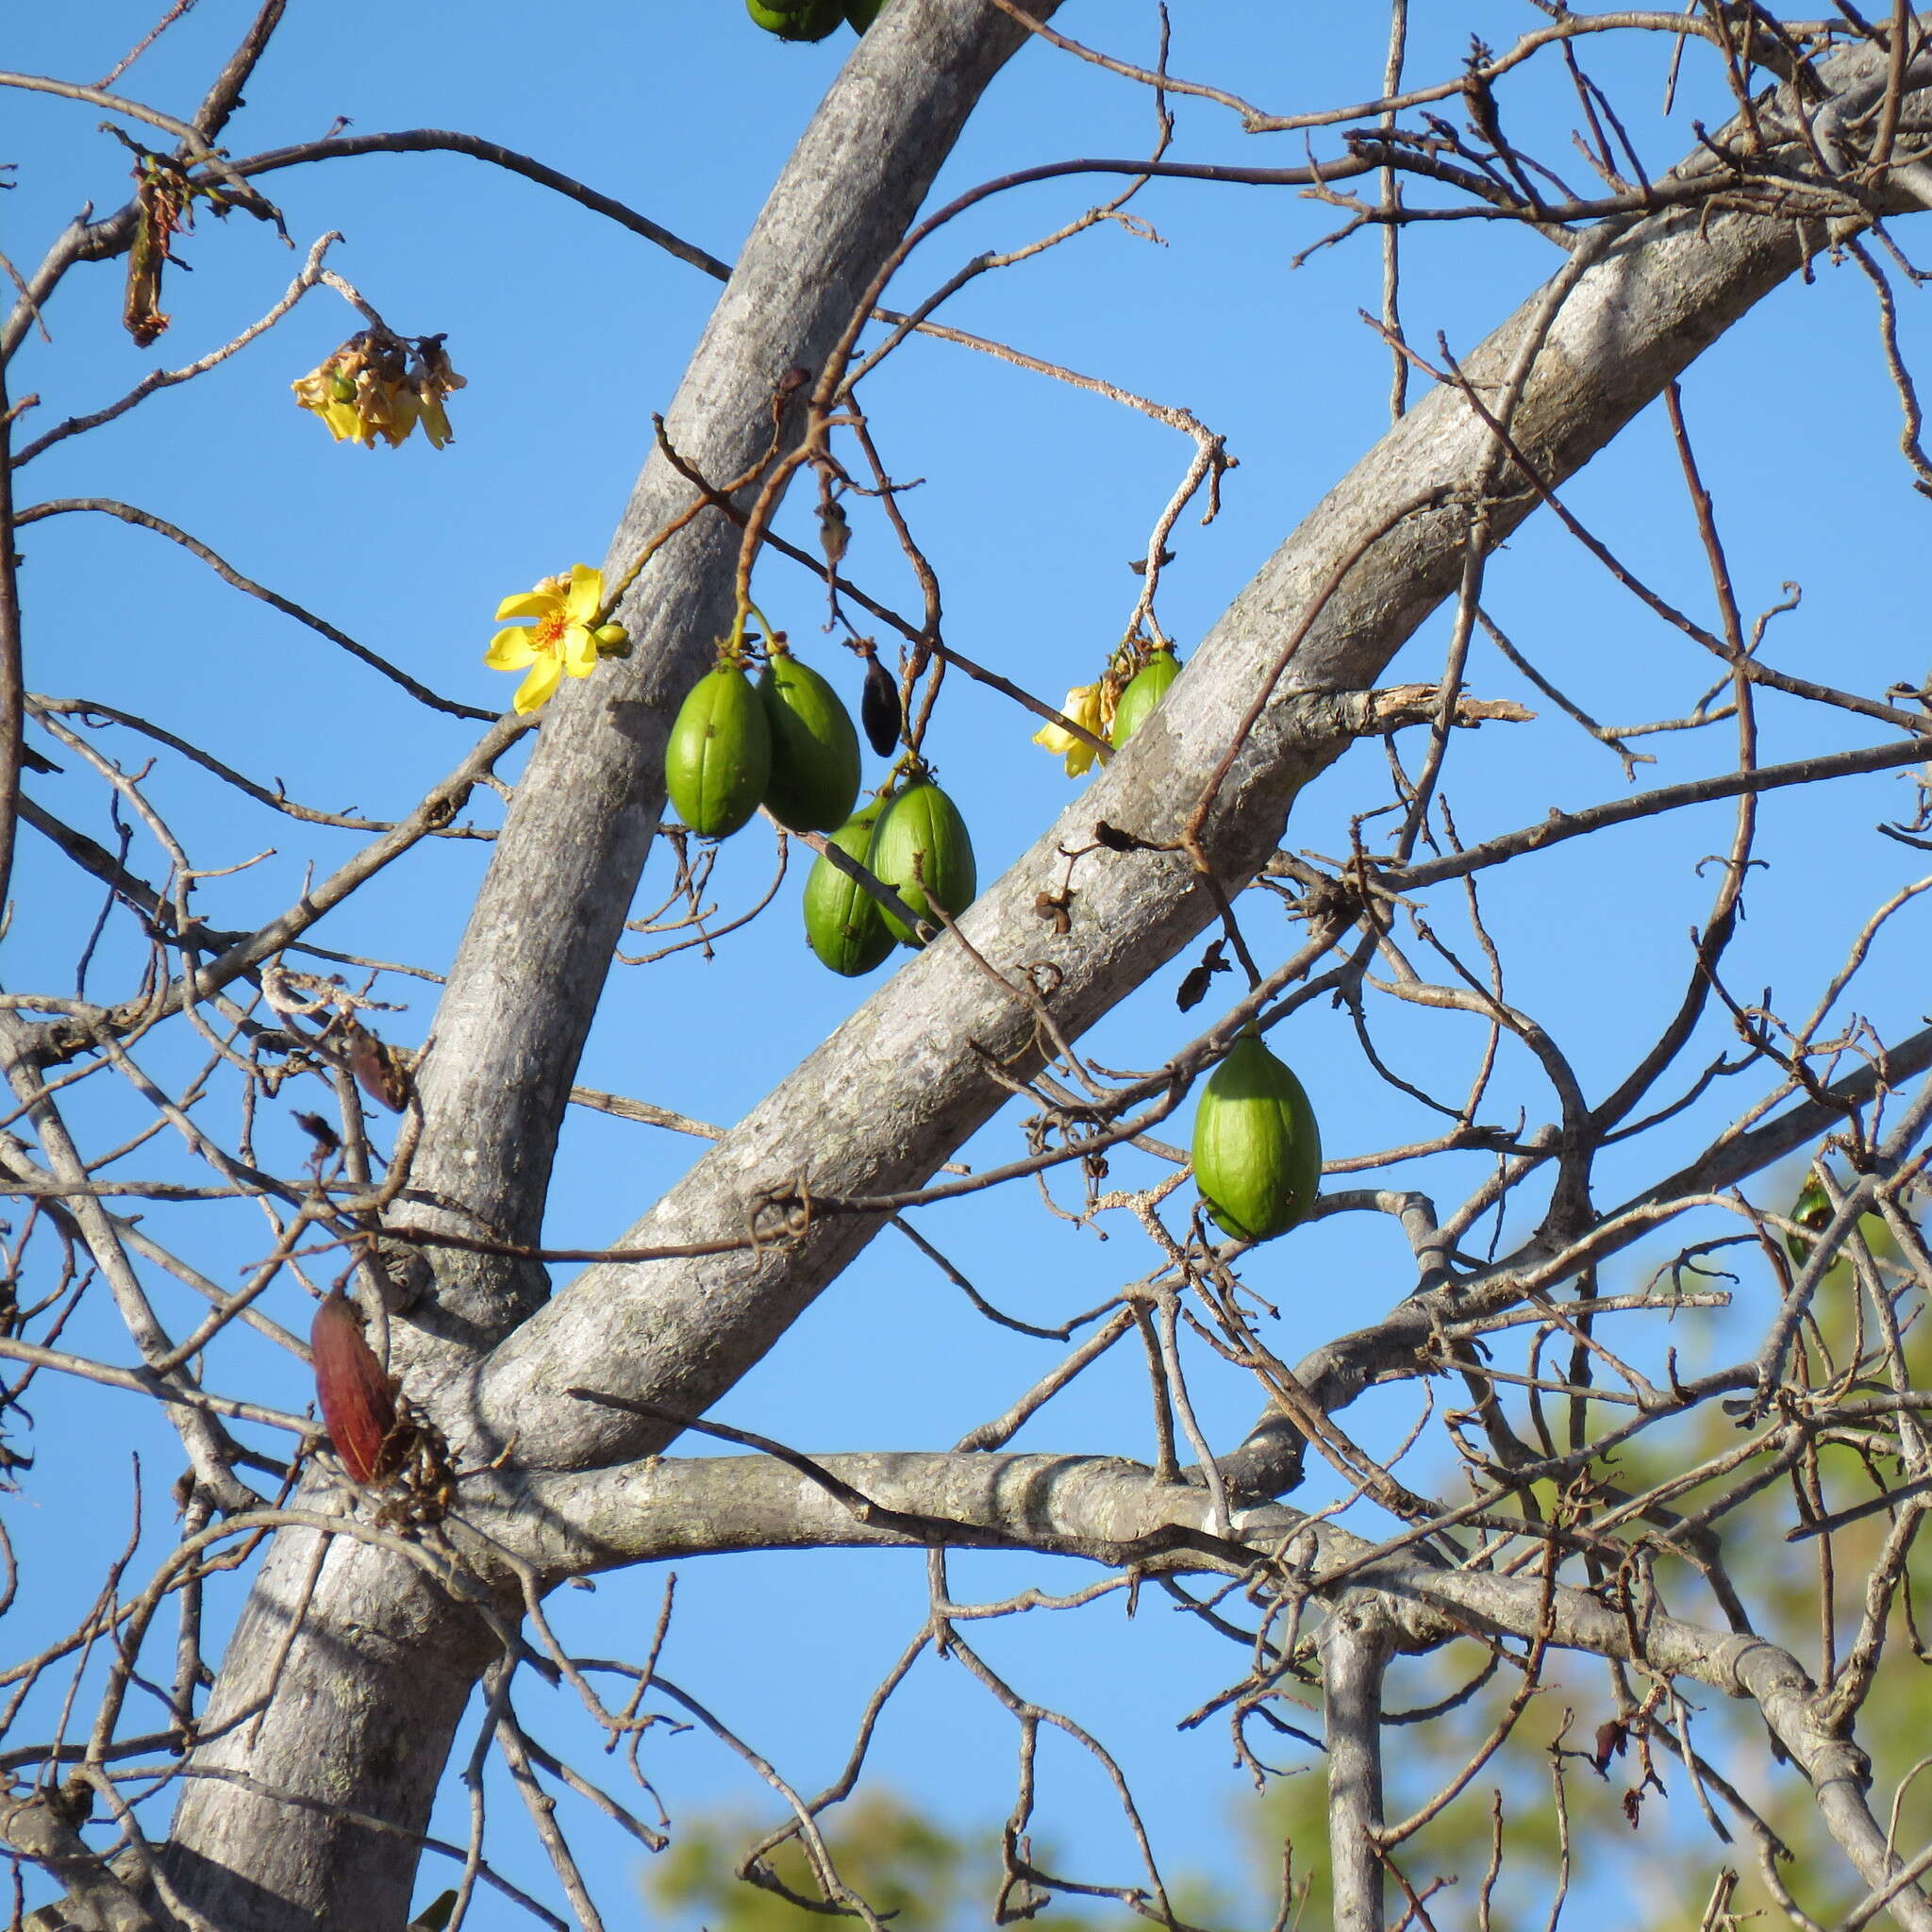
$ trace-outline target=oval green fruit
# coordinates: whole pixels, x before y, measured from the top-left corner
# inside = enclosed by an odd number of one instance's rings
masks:
[[[826,38],[841,22],[840,0],[790,0],[790,4],[773,4],[773,0],[746,0],[746,11],[758,26],[788,42],[815,42]]]
[[[837,692],[823,676],[787,653],[774,653],[757,686],[771,737],[771,773],[763,802],[779,822],[792,831],[833,831],[846,824],[858,796],[860,767],[857,731]]]
[[[741,828],[755,812],[769,784],[771,765],[770,729],[763,706],[741,667],[730,663],[714,668],[694,685],[679,710],[667,745],[665,763],[666,793],[685,825],[704,837],[724,837]]]
[[[932,909],[934,900],[952,917],[963,912],[976,895],[976,874],[974,855],[965,824],[950,798],[930,779],[921,779],[890,799],[876,827],[867,864],[918,917],[936,923]],[[917,948],[925,942],[916,932],[881,908],[883,923],[895,940]]]
[[[858,976],[874,969],[895,946],[877,902],[826,857],[819,856],[808,874],[803,902],[806,931],[810,949],[824,965],[843,976]],[[862,864],[866,862],[884,801],[874,801],[829,835],[829,842]]]
[[[866,31],[883,9],[886,0],[845,0],[844,14],[850,25],[860,33]]]
[[[1787,1218],[1804,1226],[1815,1230],[1824,1229],[1834,1217],[1829,1196],[1816,1174],[1812,1173],[1807,1178]],[[1787,1234],[1785,1242],[1792,1259],[1802,1266],[1809,1257],[1813,1243],[1795,1234]]]
[[[1257,1242],[1280,1236],[1305,1218],[1319,1190],[1322,1160],[1319,1129],[1307,1096],[1292,1071],[1267,1048],[1257,1032],[1242,1033],[1206,1084],[1197,1107],[1191,1147],[1195,1182],[1218,1224],[1239,1239]]]
[[[1109,741],[1117,748],[1127,742],[1178,675],[1181,667],[1173,651],[1158,648],[1126,686],[1118,701]]]

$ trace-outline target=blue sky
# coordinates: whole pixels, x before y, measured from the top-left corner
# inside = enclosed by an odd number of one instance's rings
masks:
[[[21,499],[105,495],[153,509],[452,697],[497,707],[511,688],[479,662],[496,600],[576,559],[596,562],[715,291],[704,275],[533,185],[452,156],[367,158],[271,177],[297,251],[248,220],[202,221],[163,296],[174,325],[144,354],[119,328],[119,264],[76,269],[16,368],[30,436],[228,338],[277,297],[318,234],[343,233],[329,259],[405,334],[442,331],[464,375],[450,450],[336,448],[287,389],[358,324],[326,290],[223,368],[29,465]],[[1197,413],[1241,458],[1213,527],[1183,522],[1160,612],[1183,650],[1387,423],[1387,356],[1357,312],[1379,300],[1373,240],[1290,262],[1334,224],[1332,211],[1281,192],[1158,182],[1133,205],[1158,240],[1108,225],[966,291],[945,318]],[[238,154],[351,127],[454,126],[528,150],[728,259],[851,40],[785,47],[754,31],[733,0],[527,8],[375,6],[293,7],[226,140]],[[1097,673],[1133,602],[1149,525],[1186,467],[1187,442],[1138,415],[954,347],[915,341],[868,387],[868,407],[945,588],[949,638],[1050,699]],[[1804,602],[1771,627],[1776,660],[1871,693],[1925,672],[1913,496],[1863,276],[1828,260],[1770,299],[1688,375],[1685,404],[1748,617],[1800,583]],[[392,816],[457,761],[471,738],[146,532],[79,514],[25,532],[29,688],[111,701],[314,805]],[[1676,1000],[1731,818],[1718,806],[1612,833],[1589,858],[1533,858],[1483,886],[1515,1004],[1545,1020],[1600,1094]],[[812,1448],[941,1446],[1008,1401],[1051,1360],[1050,1348],[987,1329],[924,1263],[887,1233],[720,1409],[724,1419]],[[868,1687],[923,1612],[922,1563],[909,1554],[689,1564],[666,1666],[808,1788],[831,1774]],[[717,951],[612,974],[582,1078],[711,1121],[733,1121],[866,992],[816,969],[797,934],[795,876],[762,921]],[[1108,1606],[981,1632],[991,1652],[1116,1743],[1177,1862],[1209,1863],[1240,1781],[1212,1725],[1176,1740],[1172,1723],[1239,1667],[1234,1652]],[[1870,829],[1910,809],[1910,784],[1890,775],[1773,800],[1730,983],[1802,1012],[1873,906],[1912,875],[1912,855]],[[1681,714],[1710,668],[1538,518],[1495,560],[1488,608],[1538,663],[1606,724]],[[1173,63],[1285,112],[1376,92],[1384,31],[1373,9],[1179,5]],[[168,1441],[124,1408],[99,1462],[54,1448],[93,1398],[37,1389],[41,1463],[8,1510],[29,1574],[69,1573],[75,1603],[22,1605],[9,1623],[72,1617],[125,1526],[124,1449],[142,1445],[157,1491],[173,1472]],[[1063,1320],[1149,1265],[1130,1226],[1105,1243],[1015,1195],[936,1208],[920,1224],[985,1290],[1027,1320]],[[1037,161],[1144,151],[1152,126],[1144,93],[1038,48],[999,78],[938,192]],[[1622,791],[1617,763],[1479,646],[1473,688],[1531,704],[1538,722],[1458,738],[1446,789],[1468,840]],[[929,746],[992,878],[1064,802],[1069,783],[1009,703],[953,679]],[[206,883],[197,903],[213,924],[254,925],[358,841],[244,808],[176,760],[150,787],[199,865],[253,867]],[[1570,500],[1661,591],[1707,618],[1709,589],[1661,412],[1652,409],[1572,487]],[[118,204],[127,166],[92,108],[11,92],[0,247],[27,268],[80,203]],[[951,1674],[925,1665],[879,1746],[886,1774],[951,1818],[981,1821],[1008,1802],[1011,1725]],[[1548,243],[1500,225],[1441,225],[1405,244],[1405,312],[1412,340],[1467,349],[1555,266]],[[1257,1257],[1288,1358],[1401,1295],[1407,1259],[1391,1225],[1341,1216]],[[695,1158],[687,1140],[580,1113],[566,1131],[549,1231],[559,1244],[608,1239]],[[488,847],[447,844],[407,859],[326,924],[325,944],[442,970]],[[1343,1015],[1311,1008],[1277,1041],[1304,1075],[1335,1154],[1419,1139],[1425,1117],[1366,1074]],[[8,990],[61,989],[98,904],[25,832],[4,971]],[[1724,112],[1709,61],[1690,54],[1672,122],[1657,117],[1667,42],[1591,51],[1656,168]],[[1081,210],[1095,191],[1073,180],[995,198],[920,251],[892,297],[907,307],[976,252],[1024,242]],[[8,60],[21,69],[93,80],[150,25],[153,8],[103,0],[13,22]],[[1022,1437],[1020,1446],[1146,1454],[1146,1399],[1124,1350]],[[247,16],[239,0],[201,0],[118,85],[167,111],[188,112]],[[1289,844],[1333,855],[1386,788],[1378,747],[1362,745],[1297,802]],[[1378,1010],[1378,1041],[1413,1079],[1457,1094],[1482,1042],[1474,1021]],[[1200,1025],[1173,1008],[1179,960],[1091,1036],[1101,1063],[1152,1066]],[[1419,8],[1410,73],[1449,75],[1474,32],[1501,44],[1541,17],[1527,6]],[[1856,1006],[1892,1034],[1918,1024],[1924,924],[1908,912],[1880,944]],[[1090,1777],[1071,1771],[1047,1802],[1054,1834],[1091,1876],[1120,1870],[1120,1836]],[[658,1583],[640,1574],[566,1602],[583,1649],[637,1648]],[[719,1752],[691,1736],[663,1744],[654,1769],[671,1805],[760,1799]],[[760,567],[758,601],[856,698],[852,660],[819,638],[809,585],[781,562]],[[1177,156],[1296,162],[1302,144],[1255,142],[1214,108],[1180,102]],[[1766,759],[1871,741],[1867,732],[1774,697],[1762,710]],[[1060,25],[1137,58],[1152,52],[1152,9],[1072,0]],[[1574,107],[1534,77],[1505,99],[1523,142],[1564,155]],[[1650,740],[1646,783],[1722,769],[1732,748],[1724,728]],[[1215,1441],[1236,1441],[1257,1404],[1248,1383],[1204,1358],[1197,1398]],[[756,829],[724,850],[715,878],[726,908],[757,897],[772,857]],[[862,513],[852,561],[884,597],[914,608],[909,575]],[[260,1252],[258,1224],[212,1217],[189,1239],[210,1274]],[[32,791],[111,845],[100,789],[74,769]],[[1492,1119],[1550,1110],[1525,1057],[1506,1050]],[[75,1092],[75,1124],[108,1146],[125,1117],[97,1081]],[[1371,1443],[1397,1441],[1414,1413],[1414,1391],[1351,1414]],[[390,979],[395,1039],[421,1041],[434,988]],[[266,1400],[307,1399],[285,1361],[235,1345]],[[1440,616],[1402,653],[1389,681],[1432,676],[1447,632]],[[1404,1177],[1451,1202],[1482,1173],[1471,1156]],[[957,1571],[1000,1590],[1072,1567],[978,1560]],[[1605,1201],[1667,1164],[1638,1149],[1606,1160]],[[1672,1130],[1681,1153],[1734,1102],[1721,1087]],[[116,930],[94,971],[118,991],[138,957]],[[590,1860],[608,1880],[631,1853],[586,1825]],[[1257,945],[1279,958],[1298,935],[1257,908]],[[111,1360],[126,1353],[92,1316],[72,1333]],[[265,1119],[263,1148],[298,1163],[295,1130]],[[1723,1353],[1718,1331],[1672,1338],[1690,1360]],[[1909,287],[1900,327],[1908,358],[1926,333]],[[192,1041],[153,1048],[158,1073],[190,1064]],[[1017,1147],[1009,1115],[967,1158]],[[653,905],[670,876],[660,852],[639,896]]]

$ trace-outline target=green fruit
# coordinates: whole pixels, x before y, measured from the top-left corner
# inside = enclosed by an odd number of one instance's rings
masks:
[[[886,0],[845,0],[843,11],[849,24],[859,33],[866,31],[883,9]]]
[[[852,721],[835,691],[824,677],[787,653],[774,653],[757,687],[771,736],[771,773],[763,802],[780,823],[792,831],[832,831],[847,822],[858,795],[860,767],[858,739]]]
[[[808,874],[803,900],[807,938],[813,953],[830,970],[844,976],[858,976],[873,970],[891,952],[894,943],[876,901],[826,858],[820,856]],[[874,801],[829,836],[829,842],[853,858],[865,864],[884,801]]]
[[[1806,1227],[1818,1231],[1827,1225],[1833,1217],[1830,1200],[1818,1177],[1814,1174],[1808,1176],[1788,1218]],[[1787,1234],[1786,1244],[1791,1258],[1802,1266],[1811,1252],[1812,1243],[1794,1234]]]
[[[1128,683],[1118,700],[1109,741],[1117,748],[1127,743],[1179,674],[1180,665],[1171,649],[1157,649],[1146,664]]]
[[[958,916],[976,894],[975,864],[966,825],[949,797],[930,779],[921,779],[892,796],[879,820],[867,864],[917,916],[937,924],[932,908],[934,900],[950,915]],[[881,908],[881,918],[893,938],[915,948],[926,942],[912,929]]]
[[[841,22],[840,0],[789,0],[789,4],[773,4],[773,0],[746,0],[746,11],[758,26],[788,42],[815,42],[826,38]]]
[[[725,663],[703,676],[686,697],[672,729],[665,757],[665,791],[686,826],[704,837],[723,837],[738,830],[754,814],[765,792],[771,774],[771,740],[765,710],[742,668]]]
[[[1305,1218],[1318,1192],[1322,1161],[1319,1129],[1308,1098],[1293,1072],[1252,1030],[1242,1033],[1206,1084],[1198,1104],[1191,1144],[1195,1182],[1219,1226],[1240,1239],[1255,1242],[1278,1237]]]

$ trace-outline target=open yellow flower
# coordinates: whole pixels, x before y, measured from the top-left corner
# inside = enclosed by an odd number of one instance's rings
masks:
[[[1093,746],[1075,737],[1058,724],[1050,723],[1035,734],[1032,741],[1056,756],[1063,756],[1068,777],[1080,777],[1091,767],[1097,755]],[[1064,715],[1098,736],[1104,731],[1102,688],[1098,683],[1070,690],[1061,709]]]
[[[569,574],[542,579],[532,591],[502,600],[495,614],[499,622],[513,620],[493,637],[484,660],[491,670],[528,672],[514,697],[514,709],[523,715],[534,711],[549,699],[564,675],[587,677],[598,660],[599,647],[592,627],[603,597],[602,573],[579,563]]]

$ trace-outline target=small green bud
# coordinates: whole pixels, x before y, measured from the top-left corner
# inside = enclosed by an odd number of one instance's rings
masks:
[[[627,658],[631,655],[632,645],[628,631],[623,625],[612,622],[599,626],[591,633],[601,658]]]

